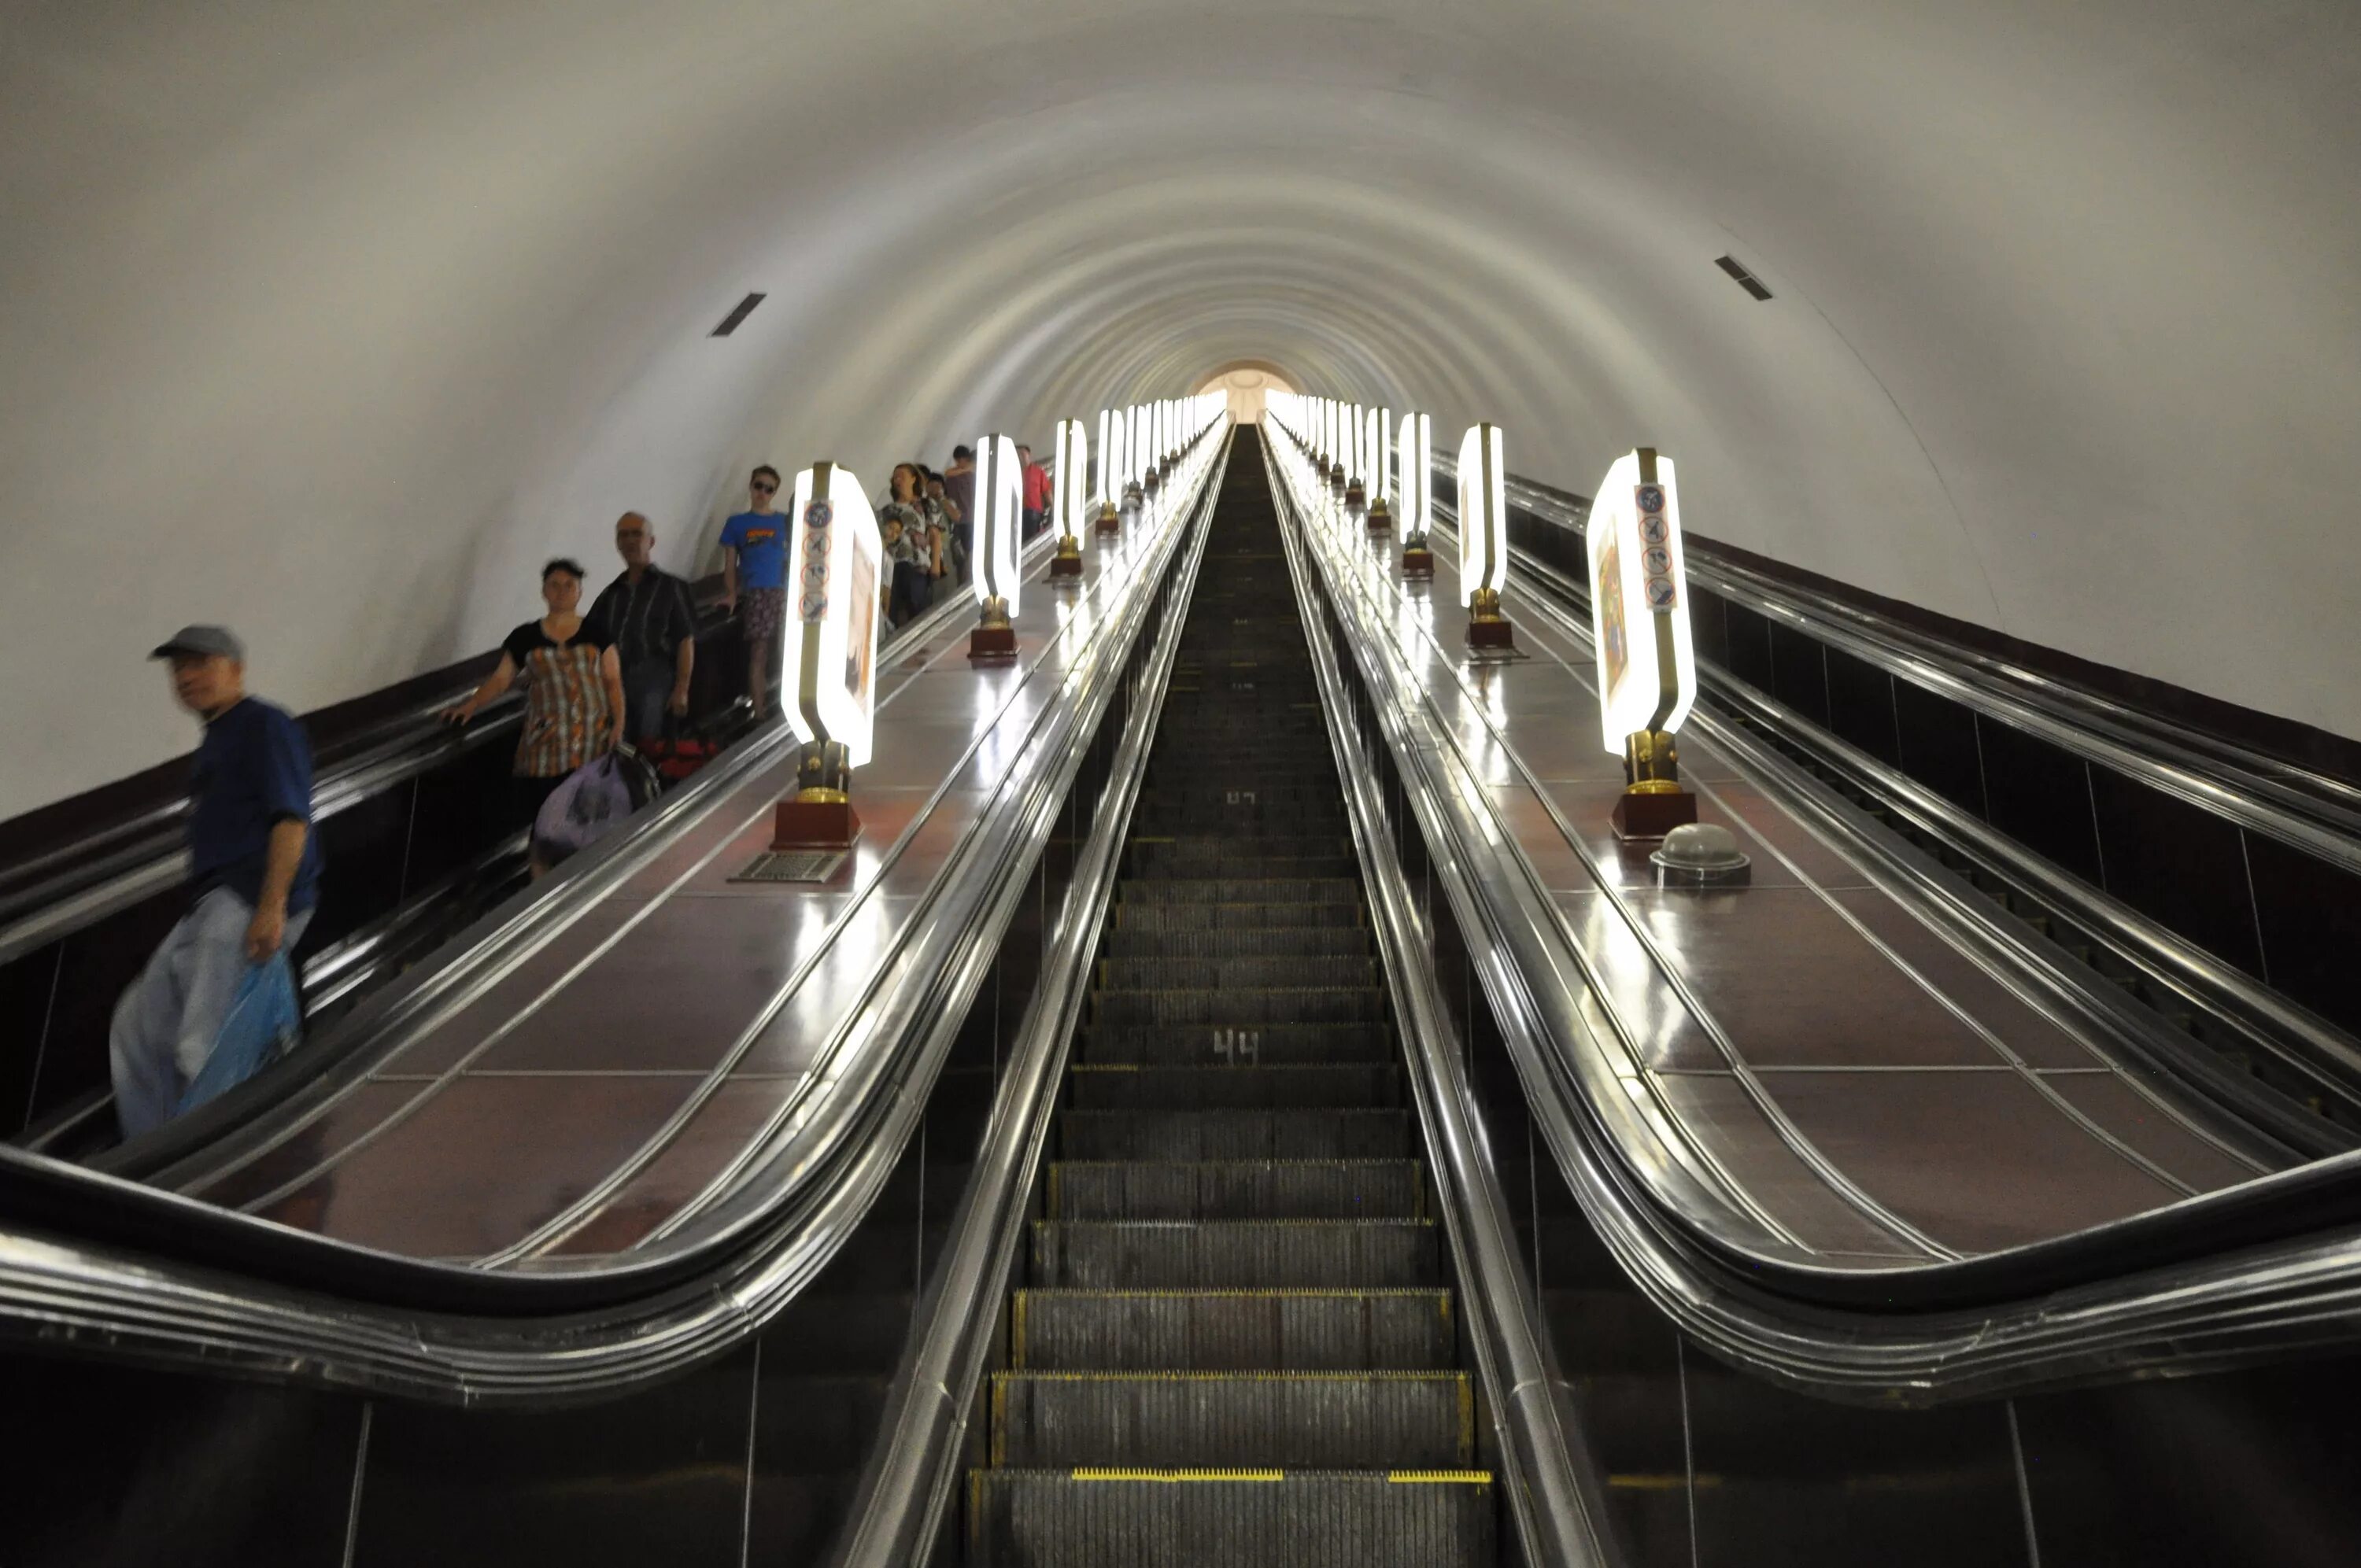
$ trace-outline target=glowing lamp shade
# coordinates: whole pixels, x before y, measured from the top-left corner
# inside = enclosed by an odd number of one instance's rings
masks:
[[[1382,499],[1391,505],[1388,467],[1387,438],[1389,423],[1387,410],[1370,409],[1366,417],[1365,444],[1368,466],[1365,474],[1368,499],[1372,504]]]
[[[1120,487],[1116,477],[1115,448],[1113,444],[1115,422],[1113,411],[1103,409],[1099,416],[1097,450],[1099,458],[1097,480],[1097,493],[1101,499],[1114,499],[1118,496]]]
[[[871,756],[875,706],[876,658],[885,585],[884,549],[875,516],[855,475],[831,463],[819,462],[796,474],[789,556],[794,598],[783,642],[782,691],[792,731],[804,741],[839,741],[846,746],[849,764],[858,768]]]
[[[1694,704],[1696,679],[1673,461],[1634,451],[1617,460],[1598,487],[1587,529],[1603,737],[1607,751],[1622,755],[1628,736],[1642,730],[1675,731]]]
[[[1432,522],[1432,416],[1412,411],[1402,416],[1398,454],[1400,469],[1400,523],[1406,533],[1424,533]]]
[[[1003,599],[1011,617],[1017,612],[1020,578],[1018,561],[1022,496],[1022,474],[1013,437],[994,433],[978,441],[974,497],[978,515],[973,547],[973,595],[979,606],[994,598]]]
[[[1053,531],[1060,538],[1076,533],[1082,523],[1083,510],[1087,502],[1088,440],[1081,420],[1065,420],[1057,424],[1053,447],[1055,467],[1052,494]]]
[[[1507,587],[1509,558],[1507,547],[1502,436],[1498,427],[1488,422],[1470,427],[1464,436],[1459,454],[1457,472],[1459,526],[1461,540],[1460,593],[1462,604],[1471,603],[1476,590],[1488,588],[1499,593]]]

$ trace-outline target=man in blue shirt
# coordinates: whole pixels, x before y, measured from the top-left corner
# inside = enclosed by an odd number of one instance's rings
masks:
[[[753,468],[750,480],[750,510],[728,518],[721,533],[725,572],[725,606],[735,614],[743,597],[744,615],[741,624],[749,655],[749,691],[757,715],[767,710],[771,673],[778,664],[776,650],[784,621],[786,548],[790,520],[774,505],[782,482],[777,469],[766,464]]]
[[[121,999],[114,1015],[109,1047],[118,1117],[126,1138],[165,1123],[210,1057],[246,970],[294,945],[308,924],[317,900],[321,857],[311,827],[312,763],[307,740],[292,717],[243,691],[243,645],[225,628],[192,625],[155,649],[150,657],[170,661],[175,695],[205,723],[192,776],[193,808],[187,827],[194,901]]]

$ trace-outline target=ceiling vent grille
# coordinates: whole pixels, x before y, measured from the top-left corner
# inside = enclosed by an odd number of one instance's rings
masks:
[[[1773,297],[1772,292],[1751,271],[1730,256],[1726,255],[1718,258],[1716,264],[1757,301],[1770,301]]]
[[[726,337],[731,334],[767,296],[763,292],[749,292],[713,330],[709,335],[716,337]]]

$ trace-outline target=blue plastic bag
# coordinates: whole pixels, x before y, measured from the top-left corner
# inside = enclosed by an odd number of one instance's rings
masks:
[[[198,1077],[187,1087],[174,1114],[184,1114],[247,1080],[295,1045],[300,1038],[302,1019],[291,968],[283,950],[265,963],[247,967],[213,1049]]]
[[[583,765],[568,775],[544,801],[535,819],[533,837],[543,865],[551,865],[594,842],[631,813],[634,805],[630,781],[619,759],[611,752]]]

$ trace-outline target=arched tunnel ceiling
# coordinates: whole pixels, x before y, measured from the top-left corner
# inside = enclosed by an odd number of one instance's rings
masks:
[[[370,6],[21,0],[0,21],[0,465],[8,484],[0,608],[18,671],[0,701],[11,747],[0,816],[114,778],[186,747],[188,730],[140,653],[181,621],[219,618],[247,634],[258,687],[301,710],[359,693],[483,646],[535,609],[533,566],[559,548],[598,559],[619,510],[651,512],[674,565],[695,562],[751,462],[837,456],[874,484],[899,456],[1194,386],[1231,361],[1267,360],[1307,388],[1433,411],[1441,441],[1476,417],[1506,426],[1511,468],[1587,491],[1615,453],[1646,440],[1678,455],[1692,528],[1868,588],[2346,734],[2361,733],[2361,642],[2346,630],[2361,576],[2361,12],[2345,1],[1535,0],[1526,4],[1027,4],[379,0]],[[1731,252],[1775,294],[1757,303],[1712,265]],[[706,334],[751,290],[769,297],[733,337]]]

